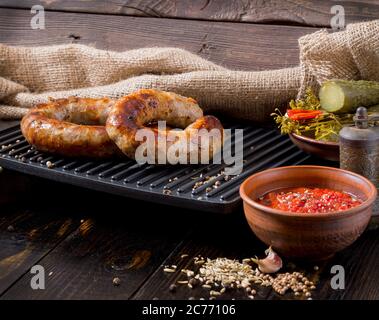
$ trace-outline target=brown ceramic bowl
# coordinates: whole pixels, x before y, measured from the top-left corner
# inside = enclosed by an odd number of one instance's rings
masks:
[[[332,161],[339,161],[339,142],[333,142],[321,141],[305,136],[295,134],[291,133],[289,136],[293,143],[299,147],[302,150],[308,153],[319,157],[320,158]]]
[[[328,167],[314,166],[293,166],[291,167],[281,167],[260,172],[251,176],[244,181],[240,188],[240,194],[243,200],[245,215],[252,230],[261,241],[272,247],[285,257],[300,258],[311,260],[321,260],[329,257],[353,243],[364,231],[371,217],[373,203],[377,195],[377,191],[374,185],[367,179],[357,174],[345,170]],[[326,213],[309,214],[288,212],[271,208],[258,203],[257,199],[268,192],[280,189],[294,187],[319,187],[345,191],[355,195],[364,201],[361,205],[345,211]]]

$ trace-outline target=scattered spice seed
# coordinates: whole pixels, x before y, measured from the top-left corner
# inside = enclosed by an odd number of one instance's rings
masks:
[[[317,271],[319,270],[319,268],[316,264],[316,266],[314,266],[314,270]]]
[[[255,298],[254,295],[249,295],[249,297],[248,295],[249,299],[254,299]]]
[[[188,284],[188,281],[186,280],[180,280],[182,281],[177,281],[178,284]]]
[[[10,232],[14,232],[15,228],[11,225],[10,224],[7,228],[7,231]]]
[[[181,257],[181,259],[188,257],[188,254],[183,254],[179,257]]]
[[[121,279],[117,277],[114,277],[112,282],[114,286],[119,286],[121,283]]]
[[[174,273],[175,271],[175,269],[168,268],[164,268],[163,271],[169,273]]]
[[[187,299],[190,300],[195,300],[195,298],[191,296]]]
[[[53,169],[54,165],[51,161],[47,161],[46,164],[47,168],[51,169],[52,167]]]
[[[246,295],[254,297],[258,292],[250,287],[254,284],[265,287],[271,287],[278,294],[283,295],[290,291],[296,296],[303,294],[307,297],[311,297],[311,290],[315,289],[314,283],[307,278],[303,273],[299,272],[276,273],[275,275],[264,273],[257,268],[253,268],[250,263],[250,259],[245,259],[241,261],[224,258],[217,258],[215,259],[205,258],[200,255],[193,258],[193,263],[196,267],[196,270],[182,269],[179,271],[188,275],[188,281],[178,281],[179,284],[186,284],[191,288],[198,284],[203,288],[209,290],[209,295],[214,298],[224,293],[228,288],[232,289],[245,288]]]
[[[163,194],[166,195],[171,195],[172,193],[172,191],[168,189],[164,189],[166,190],[163,190]]]
[[[210,293],[211,296],[220,296],[221,294],[219,291],[211,290]]]

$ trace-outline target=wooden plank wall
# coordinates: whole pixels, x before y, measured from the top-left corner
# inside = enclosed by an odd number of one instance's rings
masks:
[[[305,26],[318,26],[329,27],[331,16],[330,10],[333,5],[344,5],[347,23],[375,19],[379,17],[378,1],[366,0],[351,1],[329,0],[249,0],[166,0],[120,0],[106,1],[100,0],[88,1],[58,1],[44,0],[40,1],[20,0],[1,0],[0,4],[4,7],[21,8],[29,8],[33,5],[39,4],[50,10],[74,12],[99,13],[151,17],[219,21],[282,24],[293,24]]]
[[[208,0],[178,1],[171,0],[87,1],[56,1],[0,0],[0,30],[7,30],[0,33],[0,43],[15,45],[43,45],[73,43],[80,43],[111,50],[124,50],[152,46],[172,46],[184,48],[225,66],[235,69],[260,70],[294,66],[298,64],[298,56],[297,39],[301,36],[315,31],[320,27],[329,27],[331,17],[330,8],[336,4],[343,4],[346,16],[346,23],[374,19],[379,17],[379,1],[334,1],[330,0],[314,1],[293,0],[289,1],[270,0],[266,1]],[[30,25],[31,14],[30,8],[37,4],[43,5],[46,11],[46,30],[31,30]]]

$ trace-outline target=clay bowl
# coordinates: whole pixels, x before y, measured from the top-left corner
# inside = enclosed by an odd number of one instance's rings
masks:
[[[243,200],[245,216],[252,230],[267,246],[271,246],[284,257],[299,258],[310,260],[322,260],[328,258],[351,244],[362,234],[369,222],[372,212],[372,206],[377,194],[375,186],[367,179],[357,174],[345,170],[328,167],[314,166],[294,166],[290,167],[281,167],[260,172],[251,176],[244,181],[240,188],[240,194]],[[338,212],[310,214],[288,212],[267,207],[256,202],[258,198],[270,191],[293,187],[319,187],[346,191],[358,197],[364,202],[355,208]]]
[[[339,162],[339,144],[336,142],[319,141],[312,138],[291,133],[289,136],[293,143],[299,147],[302,150],[308,153],[319,157],[320,158],[332,161]]]

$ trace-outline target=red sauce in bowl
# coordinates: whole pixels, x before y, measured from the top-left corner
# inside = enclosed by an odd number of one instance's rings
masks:
[[[360,205],[363,201],[352,195],[347,193],[325,188],[314,188],[300,187],[298,188],[290,188],[269,192],[258,199],[258,203],[262,204],[271,208],[277,209],[290,212],[307,213],[325,213],[330,212],[343,211]]]

